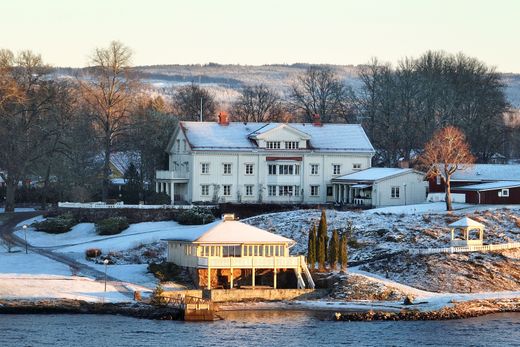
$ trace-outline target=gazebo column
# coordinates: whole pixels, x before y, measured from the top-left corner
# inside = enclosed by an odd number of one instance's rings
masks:
[[[273,275],[273,286],[275,290],[277,287],[277,274],[276,259],[276,255],[273,260],[274,264]]]
[[[211,272],[210,261],[210,257],[208,257],[207,280],[207,289],[210,290],[211,288]]]
[[[333,184],[333,201],[336,202],[337,202],[337,195],[336,190],[338,185],[337,184]]]
[[[174,205],[175,201],[174,195],[175,193],[175,184],[174,182],[170,182],[170,193],[171,201],[171,205]]]

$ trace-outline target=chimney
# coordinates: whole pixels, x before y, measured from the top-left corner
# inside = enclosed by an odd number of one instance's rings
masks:
[[[225,126],[229,125],[229,118],[227,113],[225,112],[220,112],[218,116],[218,124],[224,126]]]
[[[319,114],[314,114],[313,117],[313,125],[316,126],[322,126],[321,119]]]
[[[409,161],[402,159],[400,160],[399,160],[398,164],[399,168],[405,169],[410,167]]]

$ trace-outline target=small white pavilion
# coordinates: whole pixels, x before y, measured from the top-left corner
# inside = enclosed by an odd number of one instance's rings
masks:
[[[451,242],[452,246],[479,246],[483,244],[483,232],[485,227],[483,224],[471,219],[467,217],[465,217],[455,222],[448,225],[451,229]]]
[[[279,275],[296,277],[297,288],[305,288],[306,284],[302,276],[302,271],[306,278],[308,287],[315,288],[303,256],[289,256],[289,248],[294,245],[295,241],[235,220],[233,214],[223,216],[222,220],[202,226],[184,230],[165,240],[168,244],[168,250],[167,261],[189,269],[199,287],[209,289],[217,287],[231,288],[242,287],[254,288],[260,282],[273,288],[277,288]]]

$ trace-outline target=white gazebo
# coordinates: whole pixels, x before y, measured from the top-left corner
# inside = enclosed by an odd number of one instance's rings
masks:
[[[451,242],[452,246],[479,246],[483,244],[483,232],[485,227],[483,224],[471,219],[467,217],[465,217],[455,222],[448,225],[451,229]]]
[[[173,234],[171,238],[165,239],[168,243],[168,250],[167,261],[189,269],[196,283],[200,287],[209,289],[221,286],[226,288],[247,287],[254,287],[258,285],[257,280],[266,283],[271,287],[277,288],[278,275],[282,272],[286,275],[288,270],[295,275],[297,288],[305,288],[306,284],[302,276],[302,271],[307,280],[307,285],[313,289],[314,285],[303,256],[289,256],[289,248],[294,245],[295,241],[235,220],[233,215],[225,215],[221,221],[190,229],[186,229]]]

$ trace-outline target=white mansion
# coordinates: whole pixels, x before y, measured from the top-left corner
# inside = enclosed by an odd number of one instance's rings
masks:
[[[331,182],[333,178],[370,167],[374,149],[361,126],[353,124],[288,123],[252,123],[228,122],[226,114],[220,114],[218,122],[180,122],[167,147],[169,155],[169,170],[156,172],[156,191],[167,193],[171,198],[171,202],[232,202],[319,203],[336,200],[336,192]]]

